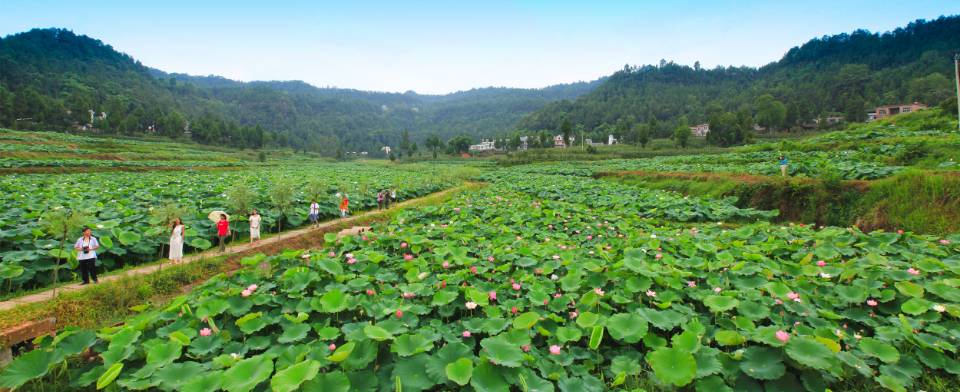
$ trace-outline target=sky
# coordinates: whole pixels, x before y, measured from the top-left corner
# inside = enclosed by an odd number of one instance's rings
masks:
[[[380,91],[440,94],[486,86],[537,88],[555,84],[596,79],[622,69],[625,64],[656,64],[662,59],[690,65],[697,61],[704,67],[737,65],[759,66],[779,59],[788,49],[816,37],[863,29],[882,33],[913,21],[960,13],[960,1],[807,0],[803,1],[619,0],[566,1],[360,1],[204,1],[96,1],[1,0],[0,5],[0,37],[36,28],[60,27],[98,39],[150,66],[164,71],[200,75],[218,75],[237,80],[302,80],[314,85]]]

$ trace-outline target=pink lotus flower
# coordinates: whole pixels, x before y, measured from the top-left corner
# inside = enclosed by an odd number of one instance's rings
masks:
[[[405,254],[403,258],[404,258],[405,261],[409,261],[414,259],[412,258],[414,258],[412,254]]]
[[[490,291],[488,294],[490,300],[492,301],[496,301],[497,299],[497,295],[496,291]]]
[[[442,280],[444,281],[441,281],[440,287],[442,288],[446,288],[447,285],[446,280]]]
[[[455,212],[459,213],[461,210],[461,208],[459,207],[455,207],[454,210]]]
[[[407,248],[408,246],[408,244],[406,242],[402,242],[400,245],[401,248]]]
[[[403,298],[408,299],[415,297],[415,294],[411,292],[404,292],[402,295]]]
[[[488,259],[487,257],[488,262],[494,262],[495,260],[496,259],[492,256],[488,256]]]
[[[252,293],[252,292],[246,289],[242,291],[241,294],[242,297],[249,297]]]
[[[549,347],[549,351],[551,355],[560,355],[561,353],[561,346],[557,345],[552,345]]]
[[[554,298],[559,298],[563,295],[560,293],[556,293],[552,296],[554,296]]]
[[[647,290],[645,294],[649,297],[656,297],[657,293],[656,292],[651,290]]]
[[[662,259],[663,255],[661,253],[657,253],[655,256],[655,259],[658,260]]]
[[[512,306],[514,307],[511,307],[511,313],[513,314],[517,314],[518,312],[518,308],[516,306]]]
[[[371,289],[367,289],[366,292],[366,293],[368,296],[372,296],[376,294],[375,290]]]
[[[691,280],[692,281],[688,281],[687,284],[688,287],[693,288],[697,287],[697,286],[696,282]]]
[[[462,336],[465,338],[468,338],[472,336],[472,333],[468,330],[466,330],[462,332]]]
[[[212,330],[209,328],[202,328],[199,332],[200,336],[205,336],[203,337],[209,336],[212,334]]]
[[[787,295],[788,298],[795,301],[800,298],[800,295],[798,293],[794,292],[789,292]]]
[[[251,292],[255,291],[258,287],[258,285],[254,284],[252,284],[248,286],[247,290],[251,291]]]
[[[329,343],[328,349],[331,351],[335,351],[337,347],[336,344],[332,343],[330,345]]]
[[[402,310],[398,310],[400,309],[396,310],[395,315],[398,318],[402,318],[403,314]]]
[[[910,275],[914,275],[915,276],[920,275],[920,271],[915,269],[911,267],[907,271]]]
[[[780,299],[775,299],[775,304],[778,305],[782,305],[783,303],[784,302]]]
[[[875,300],[873,299],[868,299],[866,302],[867,305],[871,307],[876,307],[878,304],[879,303]]]
[[[775,335],[778,340],[783,343],[787,343],[787,342],[790,338],[790,334],[786,332],[781,330],[778,330]]]
[[[597,295],[602,296],[606,293],[602,290],[602,288],[597,287],[599,288],[595,288],[594,291]]]
[[[513,283],[512,285],[512,289],[516,291],[519,291],[521,288],[521,284],[517,283]]]
[[[951,242],[949,240],[945,239],[941,239],[940,241],[939,239],[940,244],[945,245],[949,245]]]
[[[516,236],[516,240],[518,241],[522,240],[522,237],[520,236]]]
[[[822,267],[826,266],[827,263],[823,260],[818,260],[816,264],[818,267]]]
[[[713,290],[716,293],[720,293],[722,290],[722,288],[718,287],[714,287]]]
[[[354,258],[354,255],[352,253],[348,253],[344,255],[346,259]]]
[[[593,236],[592,235],[588,235],[586,238],[588,241],[593,239]]]
[[[346,260],[346,261],[348,265],[352,265],[356,263],[357,261],[357,260],[353,258],[350,258]]]
[[[364,236],[361,237],[362,241],[368,241],[368,237],[364,235]]]
[[[477,303],[473,302],[474,301],[470,301],[465,303],[465,307],[470,310],[472,310],[476,308],[478,306]]]
[[[576,319],[578,316],[579,315],[577,311],[573,311],[569,313],[569,318],[572,319]]]
[[[474,274],[477,274],[478,271],[476,266],[471,266],[470,268],[470,272]]]
[[[332,251],[327,254],[329,258],[330,257],[332,258],[335,257],[336,257],[336,253]]]
[[[898,234],[902,235],[904,234],[904,230],[900,229],[898,229],[897,232]]]
[[[449,268],[450,265],[448,261],[444,261],[443,263],[442,261],[442,268],[446,269]]]
[[[544,299],[543,304],[544,306],[548,305],[549,301],[549,299]]]
[[[521,348],[523,352],[529,352],[531,347],[529,346],[531,345],[522,345]]]

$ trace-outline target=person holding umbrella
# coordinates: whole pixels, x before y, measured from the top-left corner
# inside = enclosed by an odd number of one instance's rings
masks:
[[[75,249],[77,252],[77,258],[82,279],[81,285],[89,284],[91,277],[94,283],[98,283],[96,269],[97,255],[96,251],[100,246],[98,240],[92,236],[92,229],[85,226],[82,230],[82,236],[75,242]]]

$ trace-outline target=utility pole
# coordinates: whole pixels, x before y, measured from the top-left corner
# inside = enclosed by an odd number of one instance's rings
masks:
[[[960,53],[956,53],[954,58],[955,64],[955,78],[957,90],[957,97],[958,119],[958,129],[960,129]]]

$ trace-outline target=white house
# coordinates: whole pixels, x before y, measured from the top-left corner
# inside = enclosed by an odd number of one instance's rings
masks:
[[[519,149],[517,150],[524,151],[528,149],[528,136],[522,136],[518,139],[520,139],[520,145],[516,147]]]
[[[469,151],[481,152],[494,150],[496,149],[494,140],[483,139],[479,144],[469,146]]]
[[[555,147],[563,148],[567,146],[565,145],[563,135],[558,135],[554,137],[554,147]],[[569,139],[572,146],[575,142],[575,138],[572,134],[569,138]]]
[[[608,136],[608,145],[613,145],[618,143],[617,137],[616,139],[614,136],[615,135],[610,134]]]
[[[707,123],[703,123],[693,126],[691,126],[690,129],[693,136],[701,137],[705,137],[710,131],[709,124]]]

